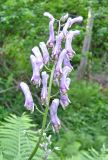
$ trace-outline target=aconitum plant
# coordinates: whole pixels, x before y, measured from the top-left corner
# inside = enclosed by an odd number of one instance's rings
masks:
[[[32,67],[33,72],[32,76],[31,81],[36,88],[40,87],[41,92],[40,94],[41,104],[45,106],[44,109],[42,126],[40,136],[38,141],[29,158],[29,160],[31,160],[37,151],[37,150],[40,145],[43,134],[46,126],[48,112],[50,115],[50,121],[55,132],[58,132],[61,127],[61,122],[57,113],[58,108],[61,107],[64,109],[66,109],[70,102],[68,95],[69,85],[70,87],[71,80],[69,76],[73,68],[70,61],[74,57],[75,53],[75,52],[72,46],[72,42],[75,36],[79,35],[80,31],[78,30],[73,31],[71,30],[70,29],[73,24],[77,22],[80,22],[84,19],[80,16],[72,19],[73,18],[68,17],[68,13],[60,18],[60,20],[55,19],[50,13],[46,12],[43,15],[49,18],[49,38],[47,42],[40,42],[38,46],[33,47],[32,52],[31,56],[30,54],[30,59]],[[21,81],[20,85],[25,97],[25,102],[24,106],[29,110],[34,113],[34,107],[35,105],[29,88],[27,84]],[[55,85],[59,88],[55,95],[52,95],[52,88],[54,84]],[[56,32],[54,29],[54,22],[57,22],[58,26],[58,28]],[[41,113],[39,109],[37,110]]]

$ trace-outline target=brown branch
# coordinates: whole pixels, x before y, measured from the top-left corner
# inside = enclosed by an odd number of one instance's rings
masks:
[[[93,22],[93,13],[91,8],[89,8],[88,14],[88,18],[87,23],[85,36],[83,44],[82,53],[82,58],[80,62],[80,64],[78,68],[77,79],[80,80],[84,78],[85,72],[87,67],[88,61],[88,55],[87,55],[89,51],[90,47],[92,34]]]

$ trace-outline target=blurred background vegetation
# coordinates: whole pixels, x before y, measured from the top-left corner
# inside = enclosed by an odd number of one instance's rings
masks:
[[[26,81],[30,86],[30,78],[32,74],[31,63],[30,65],[29,57],[33,46],[38,45],[40,41],[46,41],[48,38],[48,19],[43,16],[43,12],[47,11],[54,15],[58,19],[64,14],[68,12],[70,17],[83,16],[84,20],[83,23],[73,25],[71,29],[79,29],[81,32],[80,36],[76,37],[74,41],[73,46],[76,52],[77,53],[72,61],[72,63],[75,69],[71,75],[72,82],[70,87],[69,96],[71,103],[68,108],[64,111],[60,108],[58,113],[60,118],[62,122],[62,128],[60,132],[59,136],[52,133],[51,126],[47,133],[53,135],[53,146],[58,146],[62,149],[56,152],[58,159],[69,160],[108,160],[108,73],[108,4],[107,0],[60,0],[54,1],[56,0],[18,0],[1,0],[0,3],[0,121],[4,121],[4,120],[10,113],[20,117],[25,110],[23,106],[24,100],[22,94],[18,89],[18,84],[21,80]],[[80,63],[82,55],[82,51],[83,41],[85,33],[87,21],[88,11],[88,7],[91,7],[94,13],[94,22],[93,27],[91,44],[88,56],[90,68],[90,72],[93,78],[89,79],[85,76],[79,83],[76,79],[77,75],[77,69]],[[33,122],[37,124],[39,129],[41,125],[41,115],[36,112],[31,115]],[[38,93],[33,86],[31,86],[34,91]],[[55,23],[55,28],[57,25]],[[82,154],[84,156],[82,159]]]

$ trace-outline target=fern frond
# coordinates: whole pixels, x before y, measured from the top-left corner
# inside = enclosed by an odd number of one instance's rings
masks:
[[[31,152],[35,145],[38,138],[38,135],[36,131],[34,130],[32,130],[30,129],[35,127],[33,124],[31,119],[28,115],[24,114],[20,117],[18,117],[14,115],[12,115],[5,119],[5,122],[2,122],[0,128],[0,160],[27,160]],[[34,158],[34,160],[37,160],[42,159],[41,157],[43,153],[43,151],[39,148],[37,155]]]

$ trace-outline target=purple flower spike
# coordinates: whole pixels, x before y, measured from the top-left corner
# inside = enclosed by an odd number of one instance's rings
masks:
[[[44,64],[47,64],[49,61],[49,53],[45,43],[44,42],[40,42],[39,45],[41,49],[43,54],[43,58]]]
[[[47,104],[48,98],[48,91],[47,84],[49,76],[46,72],[45,70],[43,73],[42,71],[42,84],[43,86],[41,92],[41,98],[42,104]]]
[[[33,83],[33,84],[41,86],[40,85],[41,81],[40,76],[40,70],[37,64],[37,61],[35,56],[33,55],[31,55],[30,58],[32,66],[33,72],[33,74],[31,80]]]
[[[67,109],[65,108],[69,105],[70,101],[67,94],[62,94],[61,92],[60,99],[60,103],[64,110],[65,109]]]
[[[54,35],[54,23],[55,19],[54,18],[49,12],[45,12],[44,15],[45,16],[49,17],[50,18],[49,27],[49,31],[50,33],[49,38],[47,42],[48,47],[51,47],[51,49],[54,45],[55,36]]]
[[[32,51],[36,58],[36,64],[38,65],[39,69],[42,69],[43,67],[43,59],[40,51],[38,47],[37,46],[33,48]]]
[[[24,106],[29,110],[32,112],[34,111],[34,104],[32,96],[29,88],[27,84],[23,82],[21,82],[20,85],[21,88],[25,97],[25,102]]]
[[[80,16],[75,18],[71,19],[73,18],[68,18],[68,19],[64,27],[63,28],[63,32],[66,37],[66,34],[69,32],[67,31],[69,27],[70,28],[74,23],[78,22],[82,22],[83,18],[84,17]]]
[[[69,84],[70,86],[71,79],[66,77],[67,76],[63,75],[60,80],[60,91],[62,94],[66,94],[69,89]]]
[[[74,37],[75,36],[79,34],[81,32],[78,30],[74,31],[69,31],[67,34],[66,39],[65,48],[67,52],[68,57],[71,58],[74,56],[75,52],[72,47],[71,44]]]
[[[64,58],[66,54],[66,50],[64,49],[63,49],[59,56],[56,66],[55,71],[56,76],[59,77],[62,73],[62,65]]]
[[[69,55],[65,55],[64,62],[64,66],[68,66],[69,67],[72,69],[73,69],[73,67],[70,62],[70,60],[68,56]]]
[[[53,51],[52,57],[55,57],[53,58],[58,59],[59,55],[59,54],[61,51],[61,44],[64,37],[64,36],[63,32],[61,32],[56,39],[56,43]]]
[[[52,102],[51,106],[50,107],[50,116],[51,122],[54,128],[54,132],[55,130],[57,132],[60,128],[61,126],[60,121],[57,115],[57,111],[59,104],[59,99],[54,99]]]

